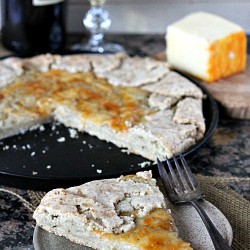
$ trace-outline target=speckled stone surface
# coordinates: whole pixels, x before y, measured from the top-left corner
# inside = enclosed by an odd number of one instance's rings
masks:
[[[233,176],[242,177],[250,176],[250,120],[238,120],[230,118],[221,113],[220,116],[218,127],[215,133],[212,137],[197,153],[189,162],[194,172],[205,175],[227,177]],[[0,250],[6,250],[13,249],[17,250],[28,249],[33,249],[32,239],[35,223],[32,218],[32,213],[22,205],[18,199],[9,194],[0,192]],[[112,36],[108,36],[107,39],[122,44],[130,55],[138,55],[142,56],[149,55],[154,55],[165,50],[165,44],[164,35],[116,35]],[[233,185],[232,187],[248,199],[250,199],[249,184],[241,185]],[[27,191],[14,188],[9,189],[19,194],[28,199]],[[74,43],[79,41],[79,36],[71,36],[67,43]],[[0,188],[7,188],[5,187],[0,185]]]
[[[20,201],[16,198],[11,195],[0,192],[0,249],[4,250],[17,249],[15,250],[33,249],[32,238],[35,224],[32,218],[32,213],[24,207]],[[25,197],[26,195],[26,191],[22,190],[10,189]],[[2,185],[1,188],[5,188]]]

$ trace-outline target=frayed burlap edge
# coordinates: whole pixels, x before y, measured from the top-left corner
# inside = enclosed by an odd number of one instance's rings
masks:
[[[196,177],[204,194],[206,199],[217,207],[226,217],[230,223],[232,227],[234,235],[232,245],[233,249],[241,250],[245,250],[249,249],[250,245],[250,202],[245,199],[240,195],[229,187],[228,185],[237,183],[241,183],[246,182],[250,184],[250,178],[239,178],[233,177],[229,178],[219,177],[212,177],[197,175]]]

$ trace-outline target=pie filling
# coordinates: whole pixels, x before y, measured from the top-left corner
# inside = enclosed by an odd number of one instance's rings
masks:
[[[176,228],[171,214],[162,209],[155,209],[148,214],[144,217],[136,217],[135,222],[136,226],[129,231],[121,234],[102,234],[102,237],[110,240],[124,242],[124,241],[141,249],[148,250],[153,249],[157,250],[158,249],[174,250],[175,249],[185,249],[185,247],[188,247],[187,249],[191,249],[189,246],[190,244],[181,240],[177,237]]]

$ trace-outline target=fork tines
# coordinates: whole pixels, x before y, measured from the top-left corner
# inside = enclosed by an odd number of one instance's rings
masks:
[[[169,171],[169,173],[167,172],[163,163],[157,159],[159,173],[171,201],[176,204],[184,204],[188,203],[193,205],[198,212],[206,226],[216,249],[220,250],[225,249],[232,250],[227,243],[213,224],[206,213],[200,205],[199,206],[198,200],[203,199],[204,197],[200,190],[194,177],[187,163],[182,155],[179,156],[180,164],[177,158],[173,157],[175,168],[173,168],[171,162],[166,157],[166,167]]]
[[[166,160],[166,167],[169,171],[169,175],[165,168],[164,164],[158,159],[157,160],[158,170],[163,182],[163,183],[167,190],[171,189],[172,191],[174,190],[177,194],[180,193],[188,193],[194,191],[198,189],[198,185],[188,165],[184,157],[180,153],[179,158],[181,163],[180,165],[176,157],[173,157],[175,168],[172,165],[169,159],[167,157]]]

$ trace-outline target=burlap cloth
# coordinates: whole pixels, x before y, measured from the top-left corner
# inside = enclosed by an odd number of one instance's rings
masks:
[[[204,194],[207,200],[216,206],[226,217],[230,223],[232,227],[233,231],[233,241],[232,245],[233,249],[238,250],[245,250],[250,249],[250,202],[241,195],[236,192],[230,188],[230,185],[241,184],[247,185],[248,192],[250,189],[250,178],[241,178],[233,177],[229,178],[219,177],[211,177],[199,175],[196,175],[196,179],[197,179]],[[11,191],[0,189],[0,191],[4,191],[12,194],[19,198],[22,202],[24,206],[32,212],[39,205],[40,201],[45,194],[45,192],[36,191],[28,190],[29,200],[27,200]]]

